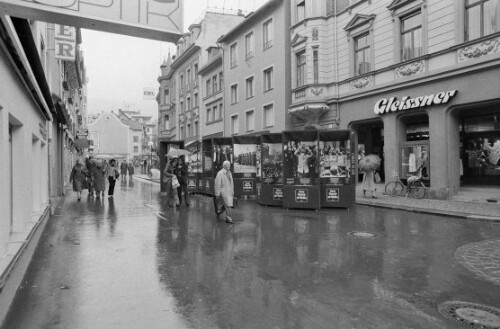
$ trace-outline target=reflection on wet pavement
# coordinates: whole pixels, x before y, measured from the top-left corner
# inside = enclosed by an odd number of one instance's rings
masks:
[[[194,196],[190,207],[170,208],[160,195],[157,186],[137,181],[121,183],[113,199],[91,199],[78,203],[74,197],[68,197],[56,216],[52,217],[31,268],[4,328],[271,328],[455,328],[456,324],[439,315],[438,305],[451,300],[500,306],[500,288],[496,282],[478,276],[455,258],[455,252],[462,246],[486,240],[494,241],[500,237],[500,225],[358,206],[350,210],[297,211],[261,206],[249,201],[240,202],[234,213],[235,226],[215,221],[211,198]],[[488,246],[494,254],[500,246],[495,244]]]

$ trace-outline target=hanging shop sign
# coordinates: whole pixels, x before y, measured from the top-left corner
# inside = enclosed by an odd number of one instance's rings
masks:
[[[386,113],[409,110],[414,109],[418,109],[433,105],[444,104],[448,103],[457,93],[457,90],[450,90],[445,92],[441,92],[434,94],[412,98],[408,96],[403,97],[400,101],[395,97],[387,99],[381,99],[375,104],[374,109],[375,114],[381,115]]]
[[[182,34],[183,22],[183,0],[146,0],[136,1],[110,0],[106,1],[90,0],[0,0],[0,14],[67,25],[70,21],[72,26],[128,35],[144,38],[161,40],[167,42],[176,42]]]
[[[75,61],[76,53],[76,29],[73,27],[65,25],[61,25],[55,24],[55,58],[60,60]]]

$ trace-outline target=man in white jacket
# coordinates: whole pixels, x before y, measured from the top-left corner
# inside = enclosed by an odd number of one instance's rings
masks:
[[[234,195],[234,181],[232,175],[230,171],[230,161],[223,161],[223,167],[217,174],[215,181],[215,196],[223,201],[226,211],[226,222],[233,223],[232,217],[232,211]]]

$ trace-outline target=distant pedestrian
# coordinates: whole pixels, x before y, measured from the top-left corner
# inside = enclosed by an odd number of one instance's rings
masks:
[[[182,203],[182,193],[184,193],[184,198],[186,206],[189,206],[189,194],[187,185],[188,175],[188,166],[185,162],[184,157],[181,157],[178,161],[177,167],[175,173],[180,185],[177,190],[178,194],[179,203]]]
[[[93,173],[93,177],[94,187],[96,195],[98,198],[102,195],[104,198],[105,184],[105,178],[106,170],[104,166],[103,162],[97,162],[95,171]]]
[[[119,174],[118,170],[116,166],[116,161],[113,159],[111,159],[109,165],[107,169],[107,175],[109,183],[108,194],[108,198],[112,198],[113,197],[115,184],[119,176]]]
[[[122,180],[126,180],[128,168],[127,163],[126,161],[122,161],[120,165],[120,173],[122,177]]]
[[[223,204],[226,210],[226,214],[225,219],[227,223],[233,223],[232,215],[232,211],[234,195],[234,181],[230,169],[230,162],[226,160],[223,163],[223,167],[217,174],[215,181],[215,195],[219,202]]]
[[[86,181],[88,174],[86,167],[85,167],[80,159],[78,159],[72,169],[72,171],[70,175],[70,183],[72,183],[73,191],[77,192],[78,201],[82,200],[81,199],[82,194],[82,190]]]
[[[92,157],[89,156],[85,161],[85,165],[87,170],[88,177],[87,178],[87,185],[89,192],[88,196],[91,197],[93,196],[94,192],[94,187],[93,176],[92,174],[95,169],[95,162],[94,162]]]
[[[166,185],[166,188],[167,202],[170,207],[174,207],[171,203],[172,198],[173,199],[176,206],[180,206],[180,201],[178,198],[177,187],[173,187],[173,179],[175,176],[175,169],[177,165],[177,158],[173,158],[167,164],[164,171],[163,176],[163,181]]]
[[[133,179],[132,178],[134,174],[134,170],[135,170],[134,166],[132,162],[129,162],[128,165],[128,169],[129,179]]]

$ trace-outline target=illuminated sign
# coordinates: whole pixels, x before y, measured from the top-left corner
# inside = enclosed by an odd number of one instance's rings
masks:
[[[420,96],[413,98],[406,96],[401,99],[399,102],[395,96],[389,99],[381,99],[375,104],[374,109],[375,114],[383,114],[387,113],[407,110],[412,109],[417,109],[433,105],[444,104],[448,103],[457,93],[457,90],[449,90],[451,91],[442,92],[425,96]]]
[[[57,0],[0,0],[0,14],[5,15],[50,22],[84,28],[128,35],[171,42],[176,42],[182,34],[183,22],[183,0]]]

